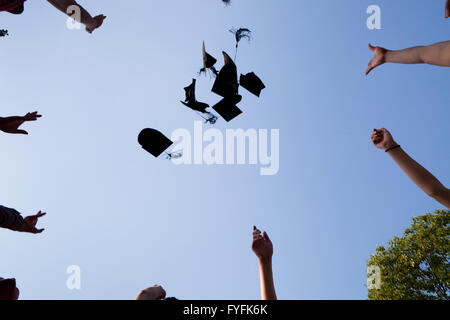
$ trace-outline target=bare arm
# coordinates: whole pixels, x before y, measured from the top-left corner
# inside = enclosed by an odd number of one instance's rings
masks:
[[[261,297],[262,300],[277,300],[273,277],[272,263],[273,247],[272,243],[269,237],[265,231],[261,236],[261,231],[254,227],[253,234],[253,238],[252,249],[258,257],[258,263],[260,275],[260,279]]]
[[[87,32],[91,33],[102,25],[104,19],[107,17],[103,15],[97,15],[99,16],[92,17],[87,10],[86,10],[74,0],[46,0],[50,3],[56,8],[65,14],[66,14],[73,18],[80,23],[85,24]],[[80,11],[80,15],[78,18],[72,6],[76,6]]]
[[[450,0],[447,0],[446,3],[445,14],[445,18],[449,18],[450,16]]]
[[[30,216],[23,218],[19,212],[14,209],[5,207],[0,205],[0,227],[8,229],[14,231],[38,234],[36,233],[42,233],[45,229],[37,229],[36,226],[38,219],[46,214],[40,211],[35,215]]]
[[[418,163],[405,152],[394,140],[391,134],[386,129],[374,130],[371,139],[376,147],[385,150],[390,150],[388,152],[391,157],[416,185],[424,191],[428,195],[436,200],[448,208],[450,208],[450,190],[443,186],[441,182],[427,170]]]
[[[414,64],[427,64],[439,66],[450,67],[450,41],[443,42],[437,43],[427,46],[419,46],[396,51],[389,50],[381,47],[375,47],[369,44],[369,49],[375,53],[369,64],[365,74],[368,74],[375,68],[385,63]]]

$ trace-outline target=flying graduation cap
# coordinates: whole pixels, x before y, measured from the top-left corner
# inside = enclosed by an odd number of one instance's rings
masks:
[[[237,67],[233,61],[227,53],[223,52],[224,58],[224,66],[220,71],[215,81],[213,86],[212,91],[220,96],[224,97],[231,98],[238,95],[238,88],[239,86],[237,76]]]
[[[154,129],[146,128],[141,131],[138,137],[138,141],[142,148],[151,154],[156,158],[160,156],[164,151],[168,160],[169,159],[176,158],[180,158],[182,155],[176,152],[170,153],[165,152],[169,147],[174,143],[160,132]]]
[[[200,102],[196,100],[195,91],[196,83],[196,79],[192,79],[192,84],[187,87],[184,88],[186,97],[184,102],[180,101],[183,104],[189,108],[206,116],[201,115],[204,120],[208,123],[214,124],[217,120],[217,117],[205,110],[210,107],[208,104]]]
[[[259,77],[255,75],[255,73],[251,72],[245,75],[241,74],[240,77],[240,86],[241,86],[250,92],[260,98],[260,94],[262,90],[266,88],[266,87]]]
[[[224,58],[224,66],[220,71],[217,77],[213,86],[212,91],[213,92],[224,98],[212,108],[218,113],[228,122],[230,121],[242,113],[242,111],[235,105],[240,102],[242,98],[238,93],[239,86],[237,76],[237,67],[233,61],[227,53],[223,52]]]
[[[242,114],[242,112],[236,105],[240,100],[241,99],[237,99],[233,100],[232,98],[224,98],[216,104],[213,108],[224,120],[228,122],[232,120],[241,114]]]
[[[205,46],[205,42],[203,42],[202,52],[203,58],[203,68],[199,71],[200,74],[204,72],[206,75],[206,71],[209,69],[216,77],[218,74],[218,72],[214,66],[218,60],[206,52]]]

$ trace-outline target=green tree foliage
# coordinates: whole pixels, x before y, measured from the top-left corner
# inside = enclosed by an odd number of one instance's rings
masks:
[[[0,37],[3,37],[8,35],[8,31],[3,29],[0,29]]]
[[[433,213],[413,218],[412,226],[406,230],[401,238],[396,237],[390,242],[388,247],[379,246],[376,250],[376,254],[371,256],[367,263],[368,266],[377,266],[380,272],[381,280],[379,288],[368,288],[368,297],[372,300],[450,300],[450,210],[438,210]]]

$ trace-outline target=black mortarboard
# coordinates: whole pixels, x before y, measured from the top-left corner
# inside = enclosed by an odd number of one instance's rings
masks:
[[[225,98],[230,97],[236,96],[238,93],[238,87],[239,87],[237,79],[237,68],[235,64],[232,60],[227,53],[223,52],[225,65],[223,67],[220,71],[217,77],[213,86],[212,91],[213,92]]]
[[[195,90],[196,84],[196,79],[193,79],[191,85],[188,85],[190,86],[184,88],[186,97],[185,102],[181,101],[181,103],[190,108],[196,111],[202,112],[203,113],[207,113],[206,109],[209,108],[209,105],[205,103],[200,102],[196,100]]]
[[[203,41],[203,46],[202,50],[203,56],[203,63],[205,71],[207,70],[205,69],[211,68],[216,64],[217,60],[218,59],[216,59],[207,53],[205,48],[205,44]]]
[[[232,120],[241,114],[242,114],[242,112],[236,105],[240,100],[240,96],[234,99],[230,98],[225,98],[220,101],[216,104],[213,108],[220,116],[228,122]]]
[[[255,73],[252,72],[245,75],[240,74],[240,85],[250,92],[259,97],[261,92],[265,87],[264,83],[261,80]]]
[[[189,102],[196,101],[195,91],[196,83],[196,79],[192,79],[192,83],[188,86],[184,88],[185,92],[185,97],[186,95],[185,102]]]
[[[143,129],[140,133],[138,137],[138,141],[141,147],[147,151],[155,157],[159,156],[174,143],[160,132],[154,129],[148,129]]]

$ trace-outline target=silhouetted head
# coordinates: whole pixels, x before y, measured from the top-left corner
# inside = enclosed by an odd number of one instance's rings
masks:
[[[19,297],[19,290],[16,286],[16,280],[14,279],[5,279],[0,277],[0,300],[17,300]]]
[[[164,301],[169,302],[173,302],[180,301],[176,298],[174,297],[168,297],[164,299]]]
[[[15,8],[15,9],[8,11],[9,13],[14,14],[22,14],[24,11],[24,5],[22,2],[22,4]]]

